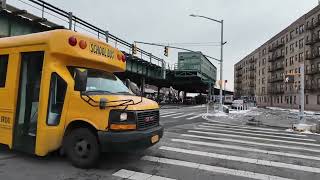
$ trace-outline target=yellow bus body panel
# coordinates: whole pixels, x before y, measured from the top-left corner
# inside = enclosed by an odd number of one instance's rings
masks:
[[[0,117],[6,117],[10,120],[6,123],[0,121],[0,143],[7,145],[12,148],[18,96],[19,82],[21,59],[21,52],[44,51],[44,57],[39,99],[37,130],[35,150],[35,155],[44,156],[50,152],[56,150],[61,147],[65,131],[69,124],[74,121],[83,121],[88,123],[98,131],[108,131],[109,117],[109,113],[111,109],[121,109],[125,107],[109,108],[102,110],[97,107],[92,107],[82,100],[79,92],[74,91],[74,79],[66,67],[71,66],[98,69],[113,73],[125,71],[126,67],[126,63],[122,61],[122,52],[99,40],[76,32],[65,30],[56,30],[46,32],[6,38],[0,38],[0,55],[4,55],[9,54],[9,60],[7,72],[6,87],[0,89]],[[67,83],[67,89],[63,108],[59,124],[55,126],[48,126],[46,122],[50,82],[51,74],[55,72]],[[143,98],[143,102],[136,105],[127,106],[127,110],[141,110],[158,109],[159,107],[156,102]],[[103,95],[94,97],[98,102],[100,98],[105,98],[109,101],[131,99],[135,102],[139,102],[141,98],[136,96],[120,95]],[[69,37],[74,37],[78,40],[76,46],[69,45]],[[79,41],[85,41],[87,45],[85,49],[80,48]]]

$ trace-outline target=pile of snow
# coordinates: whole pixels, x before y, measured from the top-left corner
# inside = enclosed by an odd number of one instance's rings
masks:
[[[247,114],[251,111],[249,110],[238,110],[240,111],[234,110],[236,111],[231,111],[228,113],[233,114]]]
[[[276,107],[268,107],[266,108],[272,110],[285,111],[289,111],[291,113],[299,113],[299,109],[287,109]],[[303,112],[307,115],[319,115],[320,113],[320,112],[312,111],[305,111]]]
[[[220,117],[228,117],[228,115],[226,113],[218,111],[218,112],[211,113],[205,114],[205,116],[209,116]]]

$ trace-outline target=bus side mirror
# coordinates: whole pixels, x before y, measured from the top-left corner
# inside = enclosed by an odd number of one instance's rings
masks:
[[[74,74],[75,84],[74,89],[75,91],[79,91],[81,92],[86,91],[87,83],[87,75],[88,73],[86,69],[75,68],[75,73],[74,71],[75,75]]]
[[[140,96],[141,94],[139,87],[134,83],[132,81],[129,85],[129,88],[135,95]]]
[[[134,83],[132,82],[128,79],[125,80],[125,84],[128,88],[129,89],[135,94],[135,95],[140,96],[141,94],[139,87]]]

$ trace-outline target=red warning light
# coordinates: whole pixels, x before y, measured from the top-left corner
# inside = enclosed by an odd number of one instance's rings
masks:
[[[87,46],[87,45],[86,41],[82,40],[79,42],[79,46],[81,49],[85,49]]]
[[[126,56],[124,55],[122,55],[122,61],[125,62],[126,60]]]
[[[77,45],[77,41],[76,37],[73,36],[69,38],[69,44],[72,46],[76,46]]]

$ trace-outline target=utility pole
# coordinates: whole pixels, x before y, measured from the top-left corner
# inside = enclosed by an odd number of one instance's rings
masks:
[[[198,17],[207,19],[221,24],[221,48],[220,61],[219,59],[220,63],[220,96],[219,111],[223,111],[222,97],[223,89],[222,91],[223,85],[222,86],[223,77],[223,46],[227,43],[225,42],[224,41],[224,37],[223,39],[224,33],[224,21],[222,20],[218,20],[204,16],[192,14],[189,16],[194,17]]]
[[[224,26],[224,22],[225,21],[221,20],[221,52],[220,57],[221,55],[220,62],[221,60],[220,67],[220,79],[221,83],[220,90],[220,104],[219,109],[222,113],[223,109],[223,103],[222,96],[223,98],[222,94],[223,92],[222,88],[223,84],[222,85],[223,77],[223,49],[224,43],[223,36]]]

